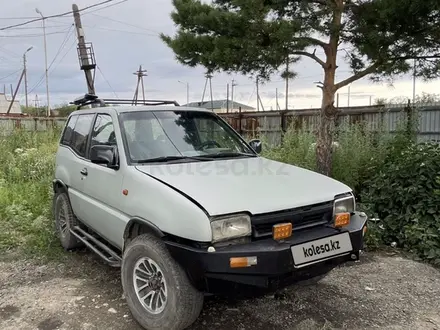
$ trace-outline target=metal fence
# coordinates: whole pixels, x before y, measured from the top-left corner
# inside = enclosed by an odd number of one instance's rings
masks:
[[[282,134],[290,127],[295,130],[316,131],[319,124],[319,109],[304,109],[300,110],[276,111],[254,112],[246,112],[224,113],[220,115],[233,127],[243,135],[249,138],[260,136],[265,136],[268,143],[275,145],[280,143]],[[371,131],[378,131],[383,130],[391,133],[395,133],[399,127],[399,123],[403,123],[406,120],[408,113],[404,105],[385,105],[381,106],[370,106],[339,108],[340,112],[337,119],[337,124],[351,124],[364,122],[366,130]],[[440,141],[440,103],[438,104],[432,104],[416,105],[414,114],[418,116],[418,137],[419,141],[430,141],[428,140]]]
[[[290,127],[296,130],[316,131],[319,123],[319,109],[304,109],[300,110],[223,113],[219,114],[240,133],[248,138],[264,135],[269,143],[275,145],[280,143],[282,134]],[[346,123],[350,124],[364,122],[367,130],[372,131],[378,131],[382,129],[391,133],[395,132],[400,124],[406,117],[405,105],[385,105],[381,106],[371,106],[339,108],[340,112],[337,119],[338,124]],[[64,125],[65,118],[56,117],[52,118],[34,117],[0,116],[0,134],[5,135],[17,128],[36,131],[42,131]],[[427,141],[431,140],[440,141],[440,103],[438,104],[416,105],[416,113],[419,119],[418,134],[420,141]]]
[[[66,118],[56,118],[34,117],[10,116],[0,116],[0,135],[7,135],[16,129],[21,129],[29,131],[45,131],[57,127],[61,127],[64,125]]]

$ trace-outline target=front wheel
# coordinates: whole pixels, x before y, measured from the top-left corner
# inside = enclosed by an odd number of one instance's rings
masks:
[[[124,253],[122,264],[121,275],[123,290],[130,310],[135,320],[144,328],[150,330],[157,330],[161,329],[178,330],[184,329],[192,324],[198,317],[203,305],[203,294],[193,287],[181,266],[171,257],[162,241],[153,235],[149,234],[143,234],[132,240],[128,245]]]
[[[84,245],[69,231],[74,227],[78,225],[78,221],[76,217],[73,212],[67,193],[63,192],[61,193],[57,193],[54,197],[54,208],[55,224],[57,233],[60,240],[61,244],[65,250],[69,250],[81,247]]]

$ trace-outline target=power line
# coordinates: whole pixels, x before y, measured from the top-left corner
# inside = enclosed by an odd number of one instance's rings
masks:
[[[35,16],[31,17],[0,17],[1,20],[13,20],[18,19],[16,20],[21,19],[33,19],[37,17],[38,16]]]
[[[59,55],[63,49],[67,42],[73,34],[73,29],[72,31],[73,24],[72,24],[69,29],[67,33],[56,54],[48,67],[48,71],[49,71]],[[45,74],[43,74],[35,85],[29,90],[28,95],[34,90],[39,87],[44,80]],[[63,60],[66,55],[66,53],[61,60],[60,62]],[[52,72],[54,71],[53,69]]]
[[[128,31],[124,30],[114,29],[103,27],[95,26],[83,25],[83,27],[86,27],[94,29],[99,29],[108,31],[112,31],[126,33],[142,35],[147,36],[158,36],[158,34],[155,34],[143,32],[138,32]]]
[[[89,14],[93,13],[97,11],[104,10],[104,9],[112,7],[125,2],[129,0],[123,0],[116,3],[112,4],[111,4],[101,8],[91,11],[84,13],[83,16]]]
[[[115,96],[119,99],[118,95],[117,94],[106,77],[105,76],[99,66],[97,64],[97,68],[100,73],[112,91]]]
[[[72,44],[71,45],[67,50],[66,52],[60,60],[54,67],[52,71],[53,72],[55,71],[59,64],[63,62],[64,59],[70,51],[76,44],[76,40],[74,39]]]
[[[29,24],[35,22],[45,19],[59,17],[65,16],[73,13],[73,11],[70,11],[59,14],[52,15],[39,18],[32,19],[28,21],[13,25],[8,26],[1,28],[0,27],[0,31],[1,31],[21,26]],[[115,0],[107,0],[79,9],[79,12],[105,4],[113,1]],[[128,0],[125,0],[121,2],[124,2]]]
[[[0,78],[0,80],[5,80],[3,79],[9,78],[9,77],[14,75],[23,70],[21,69],[19,69],[15,71],[14,72],[6,76]]]
[[[1,46],[0,47],[0,51],[3,51],[3,53],[10,54],[10,55],[15,57],[15,56],[19,57],[17,56],[21,56],[20,55],[8,49]]]
[[[9,29],[11,30],[28,30],[37,29],[41,29],[44,27],[40,26],[36,26],[34,27],[19,27]],[[67,23],[63,23],[64,25],[54,25],[46,26],[46,29],[50,28],[54,28],[65,27],[65,25]]]
[[[91,14],[94,16],[109,20],[115,22],[132,27],[133,27],[147,31],[152,32],[158,35],[159,33],[160,32],[150,29],[140,26],[129,23],[115,19],[108,17],[96,14]]]
[[[0,38],[20,38],[37,37],[41,37],[45,35],[43,34],[23,34],[19,35],[1,35]],[[65,33],[65,30],[61,31],[53,32],[46,33],[46,35],[62,34]]]

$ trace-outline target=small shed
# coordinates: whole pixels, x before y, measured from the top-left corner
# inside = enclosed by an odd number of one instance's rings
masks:
[[[188,104],[182,105],[189,107],[197,107],[209,109],[213,109],[214,112],[219,113],[226,113],[228,109],[230,113],[231,112],[238,112],[240,107],[242,112],[251,111],[255,111],[255,108],[241,103],[229,100],[224,99],[222,100],[215,100],[211,101],[197,102],[192,102]]]
[[[11,101],[7,99],[6,95],[4,93],[0,93],[0,113],[3,114],[7,113],[8,109],[10,105]],[[13,104],[9,113],[12,114],[20,114],[22,113],[20,105],[20,102],[17,100],[16,99],[13,103]]]

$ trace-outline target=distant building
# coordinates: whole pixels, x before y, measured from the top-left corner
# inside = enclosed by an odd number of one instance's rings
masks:
[[[4,93],[0,93],[0,113],[7,113],[8,109],[10,105],[10,99],[9,101]],[[17,100],[15,100],[9,113],[14,114],[20,114],[22,113],[19,101]]]
[[[255,111],[255,108],[252,107],[247,105],[236,102],[232,102],[231,100],[227,101],[226,99],[222,100],[213,100],[212,104],[211,105],[211,101],[197,102],[192,102],[188,104],[183,105],[183,106],[190,107],[197,107],[209,109],[213,109],[215,113],[226,113],[229,105],[229,112],[238,112],[240,107],[242,112],[246,112]]]

